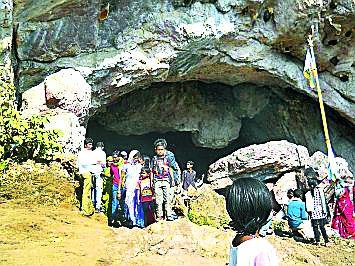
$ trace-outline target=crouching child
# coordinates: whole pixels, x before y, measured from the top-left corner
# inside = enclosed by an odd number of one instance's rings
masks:
[[[287,213],[287,217],[289,226],[294,236],[300,235],[302,237],[306,239],[304,232],[304,225],[303,220],[307,220],[308,219],[308,215],[307,215],[305,203],[301,200],[302,195],[302,191],[300,189],[296,189],[293,193],[293,197],[290,200],[288,204]]]

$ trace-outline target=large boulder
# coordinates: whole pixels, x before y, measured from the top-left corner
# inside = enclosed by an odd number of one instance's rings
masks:
[[[284,174],[284,173],[296,170],[306,166],[309,160],[309,156],[307,148],[283,140],[281,141],[273,141],[257,145],[253,145],[240,149],[210,165],[207,178],[209,182],[211,182],[214,188],[222,188],[232,183],[233,179],[243,177],[254,177],[259,179],[265,181],[277,178]]]
[[[76,115],[79,119],[83,120],[87,119],[89,108],[91,104],[91,87],[86,81],[81,74],[73,69],[64,69],[47,77],[44,82],[45,93],[46,103],[51,108],[59,108],[70,112]]]
[[[319,151],[316,151],[310,158],[309,165],[314,169],[315,169],[319,176],[319,179],[322,180],[328,176],[328,159],[327,155]],[[348,162],[343,158],[339,157],[335,157],[334,159],[335,163],[334,165],[337,169],[331,170],[335,171],[335,175],[339,178],[346,177],[344,176],[352,177],[353,175],[350,169]]]
[[[297,175],[295,172],[291,172],[285,174],[276,181],[275,185],[272,190],[273,190],[275,197],[276,200],[278,204],[283,205],[288,203],[289,199],[287,195],[288,190],[292,189],[293,190],[298,188],[297,179]]]
[[[72,69],[64,69],[47,77],[43,82],[23,93],[22,97],[23,103],[21,112],[22,116],[27,117],[34,115],[47,115],[49,118],[49,123],[46,128],[53,129],[59,129],[63,133],[60,141],[63,146],[65,151],[74,152],[78,151],[84,139],[86,131],[86,123],[88,119],[88,115],[91,104],[91,88],[80,73]]]
[[[77,153],[80,149],[84,141],[86,131],[85,127],[81,125],[77,116],[71,112],[59,109],[49,113],[49,122],[46,126],[46,128],[51,129],[59,129],[62,133],[59,141],[64,148],[65,151],[68,152]]]

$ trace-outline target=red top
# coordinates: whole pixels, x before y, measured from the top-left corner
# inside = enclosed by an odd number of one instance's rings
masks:
[[[120,182],[120,180],[119,167],[117,165],[113,164],[111,164],[110,169],[111,173],[113,176],[113,185],[114,185],[118,186]]]
[[[148,202],[153,200],[153,194],[154,196],[153,188],[150,176],[140,176],[141,179],[139,183],[141,199],[141,202]]]

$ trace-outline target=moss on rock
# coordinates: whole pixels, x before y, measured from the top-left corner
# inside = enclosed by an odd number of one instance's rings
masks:
[[[225,198],[217,193],[209,186],[205,185],[198,191],[192,197],[189,208],[188,215],[189,220],[196,224],[201,225],[207,225],[218,228],[222,228],[228,225],[230,221],[226,208]]]

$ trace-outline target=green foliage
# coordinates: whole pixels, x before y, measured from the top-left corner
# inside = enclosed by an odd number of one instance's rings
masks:
[[[10,200],[26,206],[32,206],[38,204],[48,206],[61,206],[74,207],[76,203],[75,195],[74,191],[78,184],[74,179],[73,175],[68,173],[64,166],[58,162],[52,162],[48,165],[34,162],[29,160],[20,164],[12,162],[9,163],[7,171],[3,173],[0,182],[0,200]]]
[[[224,197],[218,194],[209,187],[206,187],[199,190],[196,195],[192,197],[189,206],[188,217],[190,221],[196,224],[201,225],[207,225],[218,228],[224,228],[229,224],[230,220],[229,216],[226,210],[225,201]]]
[[[49,121],[47,116],[33,116],[29,118],[23,118],[17,110],[14,104],[15,87],[11,83],[1,72],[0,74],[0,171],[8,167],[9,160],[20,162],[30,159],[37,161],[47,161],[53,159],[54,154],[61,151],[62,148],[57,141],[61,134],[61,132],[57,130],[49,130],[44,127]]]
[[[272,225],[273,230],[277,233],[281,233],[283,232],[288,231],[287,227],[287,222],[283,220],[273,220]]]

